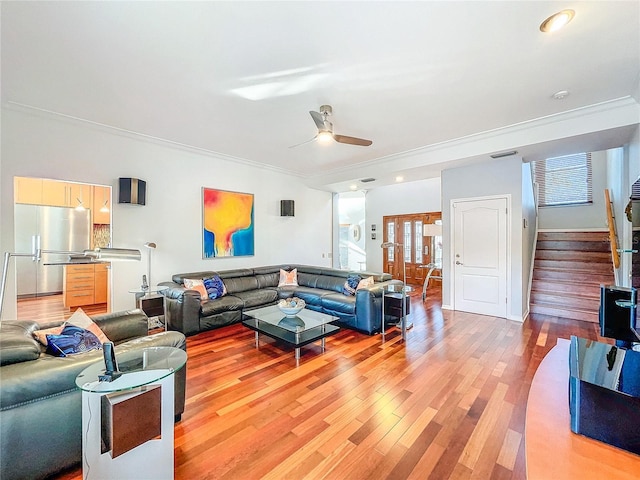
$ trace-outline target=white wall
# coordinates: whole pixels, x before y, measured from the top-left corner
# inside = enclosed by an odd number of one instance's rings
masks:
[[[585,205],[542,207],[539,208],[539,229],[558,229],[562,230],[579,229],[607,229],[607,221],[604,197],[604,189],[607,188],[607,164],[605,151],[592,152],[592,181],[593,203],[589,205]]]
[[[606,151],[607,174],[606,187],[609,191],[613,207],[618,243],[618,249],[622,250],[631,248],[631,222],[627,220],[625,209],[630,197],[631,182],[628,179],[628,163],[625,159],[625,149],[621,148],[613,149]],[[616,285],[630,286],[631,253],[620,253],[620,266],[615,273],[616,277]]]
[[[0,251],[13,251],[13,176],[29,176],[107,185],[111,185],[116,197],[118,177],[132,177],[147,180],[147,206],[137,206],[113,203],[113,247],[143,249],[144,242],[153,241],[159,246],[153,252],[152,272],[154,283],[169,279],[173,273],[206,270],[218,270],[284,263],[299,263],[330,266],[332,199],[330,193],[310,189],[302,185],[296,177],[252,165],[235,162],[225,158],[84,123],[46,115],[36,115],[12,109],[2,109],[2,144],[0,188],[1,210]],[[201,187],[253,193],[255,204],[255,255],[250,257],[202,259]],[[113,264],[113,310],[129,309],[134,305],[133,296],[126,291],[139,287],[142,274],[146,272],[146,254],[141,262],[121,262]],[[15,318],[15,269],[11,269],[3,318]],[[279,203],[281,199],[295,199],[295,217],[279,217]]]
[[[401,183],[383,187],[376,188],[367,192],[366,197],[366,228],[364,234],[366,241],[367,263],[366,267],[367,271],[382,272],[383,266],[383,251],[380,247],[383,240],[382,235],[383,229],[382,218],[387,215],[408,214],[441,211],[441,198],[440,177],[425,180]],[[376,240],[371,239],[371,225],[376,225]]]
[[[522,216],[523,222],[522,226],[523,230],[522,239],[522,268],[523,278],[522,287],[523,309],[523,320],[528,315],[530,296],[530,286],[537,236],[537,213],[536,200],[534,190],[532,170],[530,163],[522,163]]]
[[[511,205],[509,213],[510,224],[507,228],[509,229],[511,256],[510,282],[507,287],[509,296],[508,319],[523,320],[523,314],[526,310],[523,299],[523,254],[522,211],[522,158],[517,155],[505,158],[459,168],[443,170],[442,175],[443,254],[443,308],[451,308],[453,304],[451,284],[451,215],[450,200],[499,195],[511,195]]]

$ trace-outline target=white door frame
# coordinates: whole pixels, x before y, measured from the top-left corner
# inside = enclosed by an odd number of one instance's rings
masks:
[[[505,199],[507,207],[506,218],[506,301],[506,319],[515,319],[511,312],[511,270],[512,266],[511,253],[511,223],[512,201],[511,193],[510,194],[494,195],[478,197],[458,198],[450,200],[449,231],[450,231],[449,250],[449,272],[452,272],[449,276],[450,299],[452,310],[456,311],[455,296],[455,275],[454,264],[455,258],[453,245],[455,245],[455,204],[465,202],[473,202],[486,200]]]

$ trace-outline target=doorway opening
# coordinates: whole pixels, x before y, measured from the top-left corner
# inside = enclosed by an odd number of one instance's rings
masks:
[[[69,253],[111,246],[111,207],[112,197],[111,186],[106,186],[27,177],[14,177],[14,199],[15,251],[22,253],[33,253],[37,251],[62,252],[67,253],[44,253],[38,262],[31,257],[15,257],[17,309],[17,319],[28,319],[43,322],[67,319],[79,306],[90,315],[110,312],[109,264],[92,264],[80,261],[71,262]]]
[[[423,213],[383,216],[383,241],[401,244],[400,247],[383,249],[383,271],[392,275],[394,279],[403,280],[403,268],[406,268],[407,284],[423,286],[428,270],[428,265],[436,263],[441,266],[442,258],[442,235],[433,235],[428,227],[432,225],[441,225],[441,212],[427,212]],[[433,279],[432,282],[441,284],[441,279]]]
[[[357,192],[347,192],[338,194],[339,242],[339,268],[345,270],[359,271],[360,270],[366,270],[365,231],[365,193],[361,191]]]

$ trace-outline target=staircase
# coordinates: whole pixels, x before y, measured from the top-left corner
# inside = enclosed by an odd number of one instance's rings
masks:
[[[615,285],[608,232],[539,232],[535,257],[530,304],[530,313],[549,315],[571,319],[598,323],[600,284]]]

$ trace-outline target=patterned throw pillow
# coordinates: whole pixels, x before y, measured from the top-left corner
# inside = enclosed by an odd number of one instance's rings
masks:
[[[74,313],[67,321],[64,326],[70,325],[79,327],[87,330],[95,335],[102,344],[110,340],[99,327],[80,307]]]
[[[220,277],[216,275],[210,278],[203,279],[204,286],[207,292],[209,299],[213,300],[220,297],[224,296],[227,292],[226,287],[224,283]]]
[[[288,272],[280,268],[280,275],[278,287],[287,286],[298,286],[297,275],[297,269],[294,269]]]
[[[184,287],[188,290],[195,290],[199,292],[202,299],[208,299],[208,294],[202,279],[184,279]]]
[[[47,335],[59,335],[67,324],[63,324],[57,327],[48,328],[48,329],[37,330],[32,333],[34,337],[41,345],[47,346]]]
[[[364,278],[360,281],[356,289],[357,290],[364,287],[369,287],[374,285],[374,280],[373,276],[372,276]]]
[[[48,346],[47,335],[60,335],[65,327],[70,325],[79,327],[93,333],[98,339],[101,345],[109,340],[105,333],[100,328],[81,308],[78,308],[65,323],[59,326],[41,330],[37,330],[33,332],[33,335],[38,342],[45,346]]]
[[[82,353],[97,349],[101,349],[102,345],[94,333],[73,325],[66,325],[59,335],[55,335],[51,334],[47,335],[47,353],[56,356],[66,357],[68,355]]]
[[[343,294],[352,296],[355,295],[358,286],[361,280],[361,276],[354,274],[350,274],[344,284],[342,291]]]

